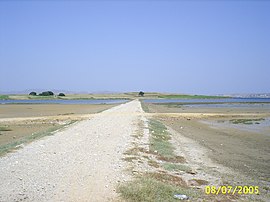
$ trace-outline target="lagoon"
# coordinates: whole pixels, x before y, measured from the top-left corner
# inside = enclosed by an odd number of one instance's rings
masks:
[[[270,98],[228,98],[222,99],[223,98],[219,99],[144,99],[143,101],[147,103],[185,103],[204,104],[215,104],[220,103],[218,104],[225,103],[270,103]]]

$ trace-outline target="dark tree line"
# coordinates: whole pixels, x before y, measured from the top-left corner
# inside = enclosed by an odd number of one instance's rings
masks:
[[[34,96],[38,96],[36,95],[43,96],[52,96],[55,94],[51,91],[45,91],[43,92],[42,92],[38,94],[35,92],[30,92],[29,95]],[[59,93],[58,96],[65,96],[65,94],[63,93]]]

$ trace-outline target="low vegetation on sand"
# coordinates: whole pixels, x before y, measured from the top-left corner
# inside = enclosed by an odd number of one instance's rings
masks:
[[[188,187],[177,186],[170,182],[172,181],[167,181],[162,178],[159,178],[154,175],[145,175],[143,176],[138,178],[133,181],[129,182],[128,182],[123,186],[119,186],[119,191],[124,199],[134,202],[150,202],[154,201],[159,202],[164,202],[164,201],[168,202],[175,201],[174,194],[179,193],[184,194],[188,196],[195,197],[196,193],[191,189],[186,188]],[[162,181],[164,180],[165,182]]]
[[[174,158],[175,157],[174,152],[174,148],[172,145],[169,141],[171,138],[170,134],[167,131],[166,127],[161,123],[155,120],[150,120],[149,124],[150,126],[150,131],[151,135],[150,140],[150,146],[149,148],[152,153],[156,153],[162,157],[168,159]]]
[[[28,94],[24,94],[0,95],[0,99],[26,100],[29,99],[125,99],[129,100],[136,99],[186,99],[212,99],[225,98],[227,97],[219,96],[195,95],[175,94],[162,93],[152,92],[146,92],[140,91],[140,92],[118,93],[103,93],[97,94],[99,93],[79,94],[65,94],[61,92],[57,94],[51,91],[47,91],[41,92],[42,93],[32,91]]]
[[[58,125],[48,128],[46,131],[33,133],[33,134],[23,137],[23,138],[13,142],[7,144],[1,145],[0,146],[0,155],[2,155],[15,149],[20,147],[20,145],[26,144],[31,142],[33,141],[49,135],[50,135],[54,134],[52,133],[62,128],[75,122],[76,121],[72,121],[62,125]],[[11,131],[11,129],[6,127],[0,127],[0,131]]]
[[[177,94],[170,94],[168,95],[161,95],[157,97],[159,98],[174,99],[215,99],[228,98],[230,97],[220,96],[215,96],[199,95],[193,95]]]
[[[7,95],[0,95],[0,100],[4,100],[9,99],[9,96]]]
[[[177,156],[174,151],[174,147],[170,141],[171,135],[163,124],[153,119],[149,121],[149,130],[150,134],[149,139],[149,150],[134,148],[125,153],[132,156],[125,161],[132,160],[132,161],[141,157],[137,155],[136,159],[133,156],[140,151],[141,155],[152,169],[148,172],[143,171],[143,172],[136,176],[134,180],[125,183],[120,185],[117,190],[120,194],[120,195],[124,200],[138,202],[142,201],[146,202],[155,201],[168,201],[168,202],[177,200],[174,197],[175,194],[183,194],[188,196],[194,199],[199,197],[199,192],[194,188],[188,187],[185,181],[179,176],[173,173],[180,170],[184,172],[188,172],[192,169],[185,165],[185,159],[181,156]]]
[[[186,165],[180,164],[168,163],[164,163],[163,166],[164,169],[170,171],[177,171],[175,172],[180,171],[190,172],[192,171],[190,167]]]
[[[7,127],[3,126],[0,126],[0,135],[2,135],[1,131],[2,132],[11,131],[11,129]]]
[[[11,129],[7,127],[3,126],[0,126],[0,132],[3,131],[11,131]]]
[[[141,106],[144,112],[148,113],[149,112],[151,111],[149,109],[145,102],[141,101],[139,102],[141,102]]]
[[[145,142],[140,142],[135,143],[134,148],[131,148],[124,154],[129,156],[130,158],[125,159],[129,166],[129,170],[134,177],[133,180],[123,183],[118,186],[117,191],[122,199],[125,201],[138,202],[150,202],[154,201],[161,202],[165,201],[170,202],[180,200],[175,198],[180,195],[185,195],[190,199],[187,201],[233,201],[230,199],[238,199],[238,196],[223,195],[213,196],[206,195],[202,186],[210,183],[203,179],[194,178],[195,171],[189,166],[184,157],[176,155],[176,152],[171,140],[172,136],[169,132],[164,124],[156,120],[152,119],[148,121],[149,137],[149,147],[145,149]],[[182,177],[182,174],[189,175],[193,178],[185,181]],[[139,140],[141,136],[140,136],[136,139]],[[149,165],[146,168],[145,165]]]
[[[229,121],[233,124],[244,124],[249,125],[256,124],[260,124],[260,122],[266,120],[263,118],[260,118],[256,119],[233,119]]]

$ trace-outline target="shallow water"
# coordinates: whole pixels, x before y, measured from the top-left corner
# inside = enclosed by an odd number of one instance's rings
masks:
[[[227,108],[236,109],[265,109],[270,110],[270,99],[268,98],[231,98],[229,99],[162,99],[144,100],[144,102],[148,103],[152,103],[167,104],[171,103],[175,105],[179,105],[179,107],[184,106],[188,108],[199,109],[218,109],[218,108],[222,109]]]
[[[266,109],[270,109],[270,103],[225,103],[221,104],[184,104],[184,106],[192,108],[241,108],[243,109],[248,108],[246,109],[254,108],[259,109],[263,108]]]
[[[225,99],[144,99],[144,102],[149,103],[199,103],[197,104],[204,103],[270,103],[270,98],[227,98]]]
[[[253,121],[253,124],[245,124],[241,123],[235,124],[228,120],[220,121],[199,121],[206,124],[214,128],[232,128],[246,131],[251,132],[259,133],[264,134],[270,136],[269,132],[267,131],[270,131],[270,118],[265,118],[264,120],[258,121]],[[260,124],[255,124],[258,123]]]

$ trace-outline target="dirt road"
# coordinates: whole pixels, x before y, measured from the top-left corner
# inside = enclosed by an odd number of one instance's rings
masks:
[[[134,100],[128,103],[117,106],[98,114],[88,120],[84,120],[69,127],[62,131],[58,132],[52,136],[48,136],[38,141],[32,143],[15,152],[0,158],[0,201],[109,201],[116,197],[115,188],[118,182],[124,181],[126,177],[123,171],[124,167],[122,159],[122,153],[126,150],[132,139],[131,135],[136,131],[137,123],[139,115],[142,111],[139,101]]]

